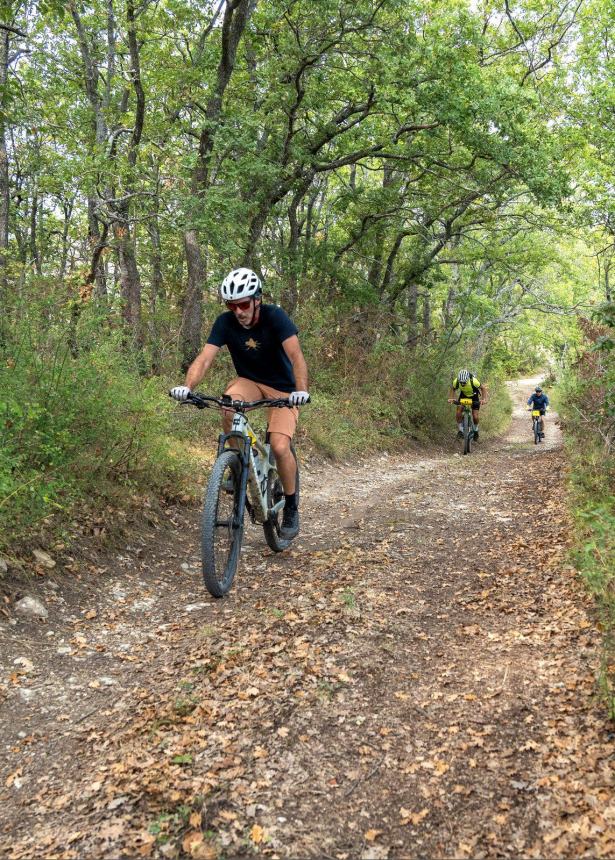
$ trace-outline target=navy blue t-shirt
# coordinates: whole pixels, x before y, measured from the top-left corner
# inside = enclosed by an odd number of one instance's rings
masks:
[[[218,347],[228,346],[235,369],[239,376],[264,384],[283,392],[293,392],[296,385],[292,365],[282,346],[282,342],[298,333],[298,329],[283,309],[277,306],[265,304],[260,307],[260,315],[257,324],[248,329],[241,327],[232,311],[223,312],[215,321],[207,342]]]
[[[549,399],[547,395],[543,393],[541,394],[534,393],[528,398],[527,405],[532,405],[534,409],[543,410],[549,405]]]

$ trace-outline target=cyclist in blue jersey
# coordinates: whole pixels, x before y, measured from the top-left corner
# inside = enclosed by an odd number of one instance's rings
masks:
[[[545,414],[549,406],[549,398],[542,390],[541,386],[537,386],[534,391],[527,400],[527,404],[530,410],[539,410],[541,417],[541,432],[544,432]]]
[[[215,319],[205,347],[188,369],[184,385],[174,387],[170,393],[179,402],[185,401],[191,391],[201,382],[221,348],[227,346],[237,375],[224,392],[234,399],[250,401],[261,399],[289,398],[290,407],[268,409],[268,428],[271,446],[285,494],[285,503],[280,534],[283,539],[292,540],[299,532],[299,517],[296,493],[297,464],[291,448],[291,441],[296,429],[298,407],[308,402],[308,369],[297,337],[298,329],[283,309],[275,305],[262,303],[262,284],[256,273],[246,268],[239,268],[230,272],[221,284],[220,295],[228,310]],[[230,432],[232,412],[226,409],[222,416],[225,433]]]

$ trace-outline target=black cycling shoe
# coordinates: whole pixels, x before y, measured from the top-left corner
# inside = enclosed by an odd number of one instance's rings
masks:
[[[478,441],[479,439],[479,431],[477,430],[475,431],[474,432],[474,441]]]
[[[290,508],[284,507],[283,512],[282,524],[280,528],[280,537],[285,540],[291,540],[296,537],[299,531],[299,514],[297,508]]]
[[[463,431],[459,430],[457,432],[457,439],[463,439]]]

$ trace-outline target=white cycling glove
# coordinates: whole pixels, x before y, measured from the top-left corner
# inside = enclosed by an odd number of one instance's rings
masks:
[[[185,402],[191,392],[191,390],[188,386],[182,385],[174,387],[170,391],[170,396],[176,400],[180,402]]]
[[[310,397],[309,393],[306,391],[295,391],[290,393],[288,398],[291,405],[294,406],[300,406],[305,404],[309,401]]]

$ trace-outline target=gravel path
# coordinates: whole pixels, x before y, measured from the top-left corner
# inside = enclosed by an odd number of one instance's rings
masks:
[[[1,631],[3,776],[0,786],[0,824],[4,854],[10,858],[149,857],[330,857],[337,858],[613,856],[615,852],[614,736],[594,693],[598,640],[588,600],[567,561],[568,524],[563,504],[561,439],[550,412],[545,444],[534,446],[524,403],[535,380],[520,380],[510,387],[516,405],[509,431],[501,440],[483,439],[469,458],[460,455],[451,434],[450,453],[434,456],[380,457],[369,463],[305,466],[302,475],[302,533],[291,552],[272,557],[256,528],[250,527],[239,575],[229,597],[216,602],[203,591],[198,572],[198,513],[173,509],[151,517],[151,529],[113,555],[88,554],[32,582],[30,592],[44,601],[50,616],[43,622],[16,620],[10,601]]]

